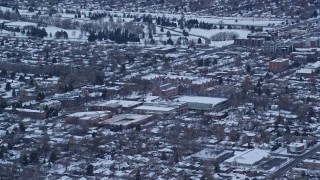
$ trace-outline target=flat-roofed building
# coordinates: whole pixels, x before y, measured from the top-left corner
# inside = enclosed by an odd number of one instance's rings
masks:
[[[166,102],[149,102],[145,103],[141,106],[137,107],[133,109],[133,112],[137,113],[146,114],[152,114],[165,115],[169,115],[180,114],[186,112],[188,107],[187,103],[183,102],[168,102],[164,101]]]
[[[132,114],[124,114],[122,115],[116,116],[101,122],[100,121],[100,126],[108,128],[113,130],[120,129],[118,130],[133,128],[139,125],[147,123],[153,120],[155,116],[151,115]]]
[[[75,124],[86,124],[91,126],[95,126],[99,125],[99,122],[105,120],[106,120],[112,117],[112,112],[108,111],[89,111],[87,112],[78,112],[70,114],[65,117],[65,121],[68,123]]]
[[[143,104],[143,102],[139,101],[120,100],[110,100],[108,101],[101,101],[94,104],[92,104],[88,105],[90,111],[91,110],[109,110],[113,112],[114,113],[120,113],[123,111],[132,111],[132,109],[139,106]]]
[[[244,151],[236,151],[234,154],[234,156],[224,161],[224,164],[229,165],[242,166],[251,167],[257,164],[269,156],[269,151],[255,148],[257,149],[251,149]]]
[[[305,159],[307,160],[303,160],[303,166],[313,168],[315,168],[319,169],[320,167],[320,161],[315,159]]]
[[[287,59],[280,58],[273,60],[269,62],[269,70],[272,72],[279,73],[277,72],[282,72],[288,69],[289,67],[289,60]]]
[[[218,111],[222,110],[227,107],[227,103],[228,99],[224,98],[207,97],[201,96],[182,96],[178,98],[173,101],[180,102],[186,102],[188,106],[188,109],[195,110],[214,110]]]
[[[178,88],[174,86],[170,83],[166,83],[168,84],[165,84],[158,86],[155,87],[152,92],[153,95],[158,96],[165,98],[172,97],[172,96],[176,96],[178,93]]]
[[[295,142],[291,143],[287,146],[287,152],[290,153],[297,153],[299,154],[304,152],[307,148],[307,144],[306,142],[302,143]]]

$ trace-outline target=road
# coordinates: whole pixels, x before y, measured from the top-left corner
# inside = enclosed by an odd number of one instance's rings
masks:
[[[270,179],[275,179],[283,177],[284,174],[289,170],[295,167],[304,160],[309,158],[316,154],[319,150],[320,152],[320,145],[318,145],[318,146],[306,153],[300,156],[296,157],[295,158],[292,162],[282,167],[270,175]]]
[[[287,26],[276,29],[277,30],[281,32],[284,32],[295,28],[299,28],[298,27],[307,23],[314,23],[320,21],[320,18],[316,18],[314,19],[310,19],[303,21],[302,21],[298,23],[297,23]]]

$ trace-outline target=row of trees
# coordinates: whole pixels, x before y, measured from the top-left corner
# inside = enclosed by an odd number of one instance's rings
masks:
[[[97,40],[101,41],[104,40],[109,40],[114,41],[119,44],[123,43],[132,42],[140,42],[140,38],[136,35],[130,32],[126,29],[124,29],[118,28],[117,30],[113,31],[106,30],[104,31],[99,31],[98,33],[94,32],[90,32],[90,36],[89,34],[88,39],[89,42],[93,42]]]
[[[222,41],[233,40],[239,37],[239,34],[235,32],[220,32],[216,34],[212,36],[211,35],[211,40],[214,41]]]
[[[64,39],[68,39],[68,33],[66,31],[60,30],[62,31],[57,31],[55,34],[55,38],[58,39],[62,39],[60,38]]]
[[[156,20],[156,24],[159,25],[169,27],[177,27],[177,24],[174,22],[170,22],[170,19],[169,18],[161,17],[157,17]]]
[[[32,36],[36,37],[43,38],[48,36],[48,34],[44,28],[41,28],[31,27],[31,30],[28,30],[26,33],[27,36]],[[22,32],[23,34],[23,31]]]
[[[19,11],[11,12],[7,10],[6,11],[2,11],[0,8],[0,19],[15,20],[19,20],[20,16]]]

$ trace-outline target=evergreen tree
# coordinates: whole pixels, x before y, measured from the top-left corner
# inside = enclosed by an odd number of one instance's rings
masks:
[[[103,85],[104,83],[104,76],[96,75],[95,78],[95,84],[98,85]]]
[[[216,163],[214,169],[215,172],[220,172],[220,167],[218,163]]]
[[[107,98],[107,90],[103,90],[102,93],[101,97],[105,99]]]
[[[24,166],[28,165],[28,156],[26,154],[22,154],[20,157],[20,163]]]
[[[126,67],[124,63],[123,65],[122,63],[121,68],[120,70],[122,74],[126,72]]]
[[[2,68],[0,76],[5,78],[6,76],[7,78],[7,72],[4,68],[3,70]]]
[[[135,128],[136,128],[136,131],[141,131],[141,125],[139,124],[137,124]]]
[[[45,94],[43,92],[39,92],[37,95],[37,100],[40,101],[44,99],[45,98]]]
[[[166,35],[167,37],[171,37],[171,35],[170,31],[167,31]]]
[[[57,157],[57,153],[54,151],[52,151],[49,158],[49,162],[54,163],[58,158]]]
[[[23,122],[20,121],[19,124],[19,129],[21,132],[25,132],[25,124],[24,126]]]
[[[94,169],[93,165],[89,164],[86,169],[86,174],[89,176],[93,176],[93,167]]]
[[[22,82],[23,81],[25,80],[25,77],[22,75],[20,75],[18,81]]]
[[[189,36],[189,33],[187,31],[183,30],[183,35],[185,36]]]
[[[6,91],[10,91],[12,88],[11,87],[11,83],[9,82],[7,82],[5,88]]]
[[[66,31],[63,31],[62,35],[63,33],[63,38],[66,39],[68,39],[68,33]]]
[[[32,87],[36,85],[35,84],[33,77],[31,77],[29,81],[29,85]]]
[[[222,77],[219,77],[219,83],[220,85],[224,82],[223,81]]]
[[[204,63],[206,65],[204,66],[209,66],[210,64],[210,60],[209,59],[205,59]]]
[[[50,56],[49,57],[49,53],[50,52],[46,51],[46,57],[44,58],[48,59]]]
[[[0,159],[3,159],[4,157],[4,151],[1,147],[0,149]]]
[[[140,180],[141,178],[140,172],[140,168],[138,168],[136,174],[135,173],[135,178],[133,179],[137,180]]]
[[[193,39],[192,39],[190,43],[190,47],[194,47],[194,51],[195,49],[195,43]]]
[[[165,152],[162,152],[161,154],[161,158],[159,159],[163,160],[167,160],[167,156]]]
[[[261,87],[261,81],[259,79],[258,82],[256,86],[259,87]]]
[[[40,33],[40,37],[43,37],[41,38],[46,37],[48,36],[48,35],[45,29],[43,28],[42,28]]]
[[[255,26],[251,26],[250,30],[252,34],[253,33],[255,32]]]
[[[262,93],[262,91],[260,87],[259,86],[257,89],[257,93],[260,97]]]
[[[167,41],[167,44],[174,45],[174,43],[170,37]]]
[[[62,38],[61,37],[61,32],[59,31],[58,30],[55,34],[55,38],[58,39]]]
[[[291,131],[289,126],[287,126],[289,125],[285,126],[285,130],[287,130],[285,132],[286,134],[290,134]]]
[[[153,39],[152,33],[149,33],[149,39]]]
[[[198,38],[198,44],[202,44],[202,42],[201,38]]]
[[[316,10],[314,10],[313,14],[313,18],[314,16],[315,18],[318,17],[318,11]]]
[[[246,67],[246,72],[249,73],[251,72],[251,67],[252,66],[248,65]]]
[[[96,37],[99,41],[102,41],[104,36],[103,32],[101,31],[99,31]],[[89,37],[88,40],[89,42]]]
[[[7,107],[7,103],[5,101],[1,101],[0,104],[0,109],[5,109]]]
[[[155,44],[155,40],[153,38],[150,40],[150,44]]]
[[[16,97],[16,92],[14,88],[12,91],[12,97],[16,98],[14,97]]]
[[[200,59],[198,62],[198,66],[200,67],[204,65],[204,63],[203,59]]]
[[[38,152],[34,151],[32,152],[31,152],[29,157],[30,161],[30,163],[38,163],[39,161]]]
[[[173,155],[174,157],[174,162],[177,163],[179,162],[179,155],[177,150],[175,147]]]
[[[52,58],[52,63],[57,63],[57,58],[53,57],[55,58]]]
[[[201,180],[206,180],[207,178],[206,179],[205,175],[202,175],[200,179]]]

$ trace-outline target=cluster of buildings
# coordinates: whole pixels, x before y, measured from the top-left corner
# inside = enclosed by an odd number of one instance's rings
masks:
[[[0,169],[13,162],[26,163],[23,155],[28,154],[27,161],[32,164],[33,151],[37,151],[38,160],[44,163],[36,171],[63,179],[85,176],[107,177],[111,179],[128,179],[133,176],[148,179],[179,177],[198,179],[226,179],[255,177],[265,179],[285,175],[291,178],[300,178],[304,175],[320,175],[319,171],[312,171],[319,168],[319,152],[317,139],[320,135],[319,121],[320,115],[320,88],[319,84],[320,60],[320,40],[317,36],[316,27],[301,28],[297,25],[289,25],[274,31],[248,34],[247,38],[234,39],[234,44],[219,48],[198,46],[195,51],[187,51],[185,47],[132,44],[119,45],[106,41],[91,43],[81,40],[61,40],[50,38],[41,39],[16,36],[0,35],[0,139],[7,151],[0,150],[0,158],[4,162]],[[293,164],[294,168],[289,172],[281,175],[279,169]],[[97,10],[104,2],[91,4],[87,2],[88,9]],[[61,2],[49,2],[61,12]],[[47,155],[56,151],[55,162]],[[73,7],[73,2],[65,2],[66,8]],[[78,8],[89,13],[81,2]],[[43,152],[46,146],[50,146],[47,154]],[[144,5],[148,1],[138,1]],[[129,2],[127,6],[137,6]],[[117,2],[112,9],[121,3]],[[146,7],[139,9],[147,11]]]

